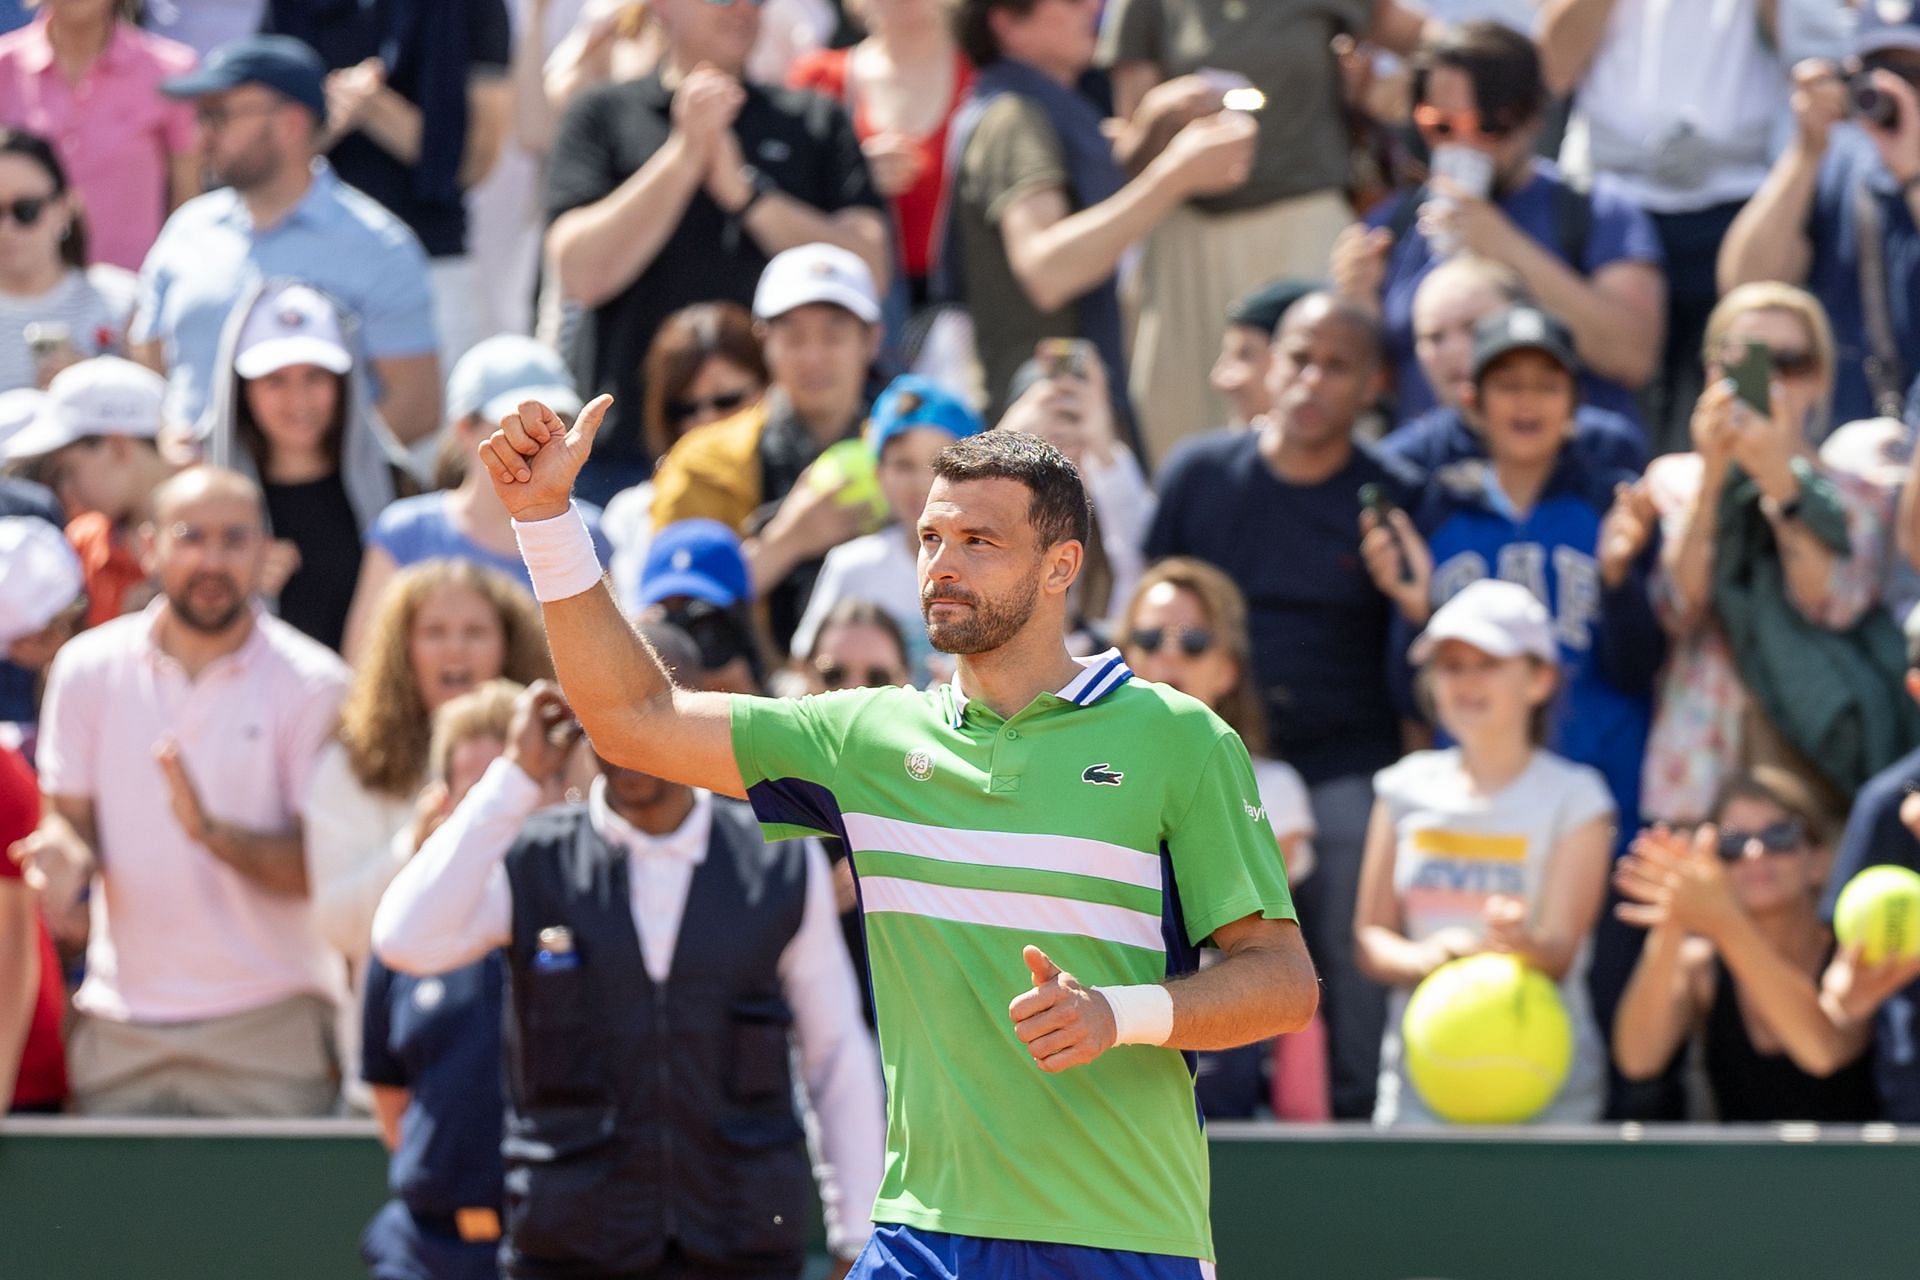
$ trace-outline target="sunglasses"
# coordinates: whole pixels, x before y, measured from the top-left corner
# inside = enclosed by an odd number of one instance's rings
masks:
[[[1805,846],[1805,830],[1800,822],[1784,818],[1757,831],[1748,832],[1730,828],[1722,828],[1718,834],[1718,856],[1725,862],[1738,862],[1746,856],[1746,849],[1750,842],[1758,841],[1766,853],[1775,855],[1797,852]]]
[[[1165,643],[1176,638],[1180,649],[1188,657],[1199,657],[1213,647],[1215,636],[1210,630],[1203,628],[1186,628],[1173,632],[1164,627],[1134,629],[1129,635],[1129,645],[1149,654],[1157,654]]]
[[[23,197],[8,201],[0,201],[0,221],[11,220],[23,228],[30,227],[37,223],[55,196],[50,196],[36,197]]]
[[[688,600],[665,610],[665,620],[686,633],[698,649],[704,671],[712,672],[726,666],[737,658],[750,656],[752,640],[732,611],[703,600]]]
[[[665,406],[668,417],[675,421],[683,421],[694,416],[708,412],[727,414],[739,409],[748,401],[750,392],[735,391],[720,394],[703,399],[683,400],[669,400]]]
[[[1448,111],[1428,103],[1414,107],[1412,118],[1417,128],[1430,138],[1445,140],[1457,138],[1464,140],[1497,140],[1504,137],[1508,131],[1502,128],[1486,126],[1477,110]]]
[[[825,688],[829,690],[837,690],[857,687],[882,688],[897,685],[903,682],[903,678],[897,670],[882,666],[870,666],[861,672],[839,663],[824,660],[816,664],[816,669]]]

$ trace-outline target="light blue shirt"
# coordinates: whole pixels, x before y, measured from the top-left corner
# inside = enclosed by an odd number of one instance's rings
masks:
[[[324,160],[315,160],[311,189],[289,213],[271,227],[257,228],[240,196],[228,187],[189,200],[169,217],[142,267],[140,298],[131,332],[134,342],[163,340],[170,379],[166,414],[174,422],[196,422],[206,404],[223,331],[233,305],[266,279],[297,279],[322,290],[359,317],[366,351],[374,358],[420,355],[438,349],[426,254],[409,228],[371,198],[343,183]]]

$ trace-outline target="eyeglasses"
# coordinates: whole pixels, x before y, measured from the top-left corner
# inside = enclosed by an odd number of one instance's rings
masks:
[[[195,110],[195,119],[202,129],[216,132],[235,119],[250,116],[268,114],[279,110],[283,104],[278,102],[236,107],[200,106]]]
[[[229,552],[241,552],[252,546],[262,535],[258,528],[243,526],[227,526],[216,530],[182,522],[171,525],[168,530],[171,540],[182,547],[194,550],[203,550],[217,543],[223,549]]]
[[[816,663],[816,670],[824,687],[830,691],[855,687],[882,688],[903,683],[903,676],[897,669],[881,666],[868,666],[862,673],[843,664],[823,659]]]
[[[1147,654],[1157,654],[1168,640],[1176,638],[1180,649],[1188,657],[1198,657],[1210,650],[1215,642],[1215,636],[1210,630],[1203,628],[1187,628],[1172,632],[1167,627],[1134,629],[1129,636],[1129,645]]]
[[[699,599],[689,599],[665,610],[665,620],[686,633],[698,649],[704,671],[711,672],[726,666],[737,658],[749,656],[752,640],[732,610]]]
[[[1819,367],[1818,357],[1811,350],[1785,351],[1769,349],[1769,360],[1773,373],[1784,378],[1799,378],[1814,373]]]
[[[1767,854],[1783,854],[1796,852],[1804,848],[1806,836],[1803,825],[1796,820],[1784,819],[1752,832],[1723,827],[1718,834],[1718,855],[1722,861],[1737,862],[1745,858],[1748,844],[1757,841]]]
[[[11,220],[23,228],[31,227],[37,223],[55,196],[22,197],[9,201],[0,201],[0,222]]]
[[[1810,376],[1820,369],[1820,359],[1811,349],[1779,349],[1768,347],[1769,366],[1774,375],[1787,379],[1796,379]],[[1720,362],[1722,369],[1731,369],[1741,360],[1744,354],[1739,344],[1734,343],[1721,353]]]
[[[665,406],[667,417],[677,422],[708,412],[727,414],[739,409],[748,401],[750,393],[745,391],[734,391],[718,394],[704,399],[682,400],[669,400]]]
[[[1417,128],[1424,134],[1436,139],[1497,140],[1506,136],[1508,130],[1497,126],[1487,126],[1477,110],[1448,111],[1428,103],[1414,107],[1412,118]]]

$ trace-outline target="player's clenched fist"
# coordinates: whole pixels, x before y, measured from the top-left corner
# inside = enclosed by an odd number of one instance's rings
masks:
[[[610,395],[602,395],[585,405],[570,428],[550,407],[536,401],[523,402],[515,412],[505,415],[498,429],[479,446],[478,455],[496,492],[513,518],[529,522],[565,514],[575,478],[588,457],[597,431],[613,401]]]
[[[1017,1035],[1043,1070],[1057,1072],[1090,1062],[1116,1043],[1116,1025],[1112,1009],[1102,995],[1089,989],[1052,962],[1038,947],[1027,946],[1022,955],[1033,977],[1033,987],[1013,1000],[1008,1008]]]

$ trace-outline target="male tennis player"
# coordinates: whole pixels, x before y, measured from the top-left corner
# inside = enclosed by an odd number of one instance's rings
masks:
[[[771,836],[815,833],[840,839],[852,856],[865,919],[889,1107],[888,1153],[872,1238],[852,1274],[860,1280],[1195,1280],[1212,1276],[1207,1154],[1191,1084],[1191,1051],[1228,1048],[1302,1028],[1315,1010],[1317,989],[1244,743],[1200,703],[1162,686],[1134,680],[1116,652],[1076,661],[1063,643],[1067,593],[1083,563],[1091,510],[1076,468],[1053,447],[1027,434],[991,431],[943,450],[920,525],[920,592],[932,644],[959,657],[956,680],[935,690],[860,689],[789,701],[677,689],[617,609],[570,491],[610,401],[601,396],[568,428],[543,404],[523,403],[481,447],[480,456],[510,513],[541,604],[560,682],[599,754],[629,768],[750,800]],[[1211,940],[1225,960],[1198,972],[1196,946]]]

